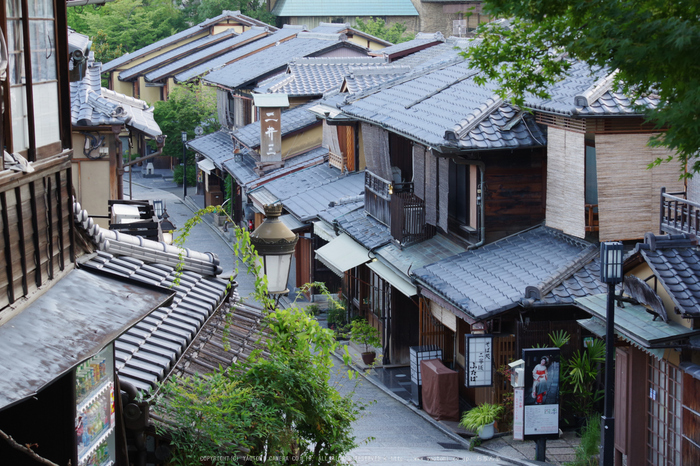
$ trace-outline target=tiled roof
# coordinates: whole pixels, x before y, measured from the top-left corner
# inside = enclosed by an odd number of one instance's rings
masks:
[[[213,44],[221,46],[223,43],[227,43],[238,35],[232,27],[215,35],[209,35],[193,41],[163,53],[144,62],[120,72],[118,76],[120,80],[128,80],[138,76],[144,72],[156,68],[160,67],[164,64],[177,59],[185,54],[192,53],[203,49],[208,51]]]
[[[464,49],[471,44],[471,40],[463,38],[449,37],[446,41],[424,49],[401,58],[393,62],[394,64],[411,67],[415,69],[419,69],[427,67],[431,67],[439,63],[449,63],[456,60],[458,51],[454,48]]]
[[[649,233],[645,237],[645,242],[637,245],[636,249],[643,257],[680,311],[682,315],[692,317],[700,317],[700,252],[697,248],[697,240],[693,240],[686,235],[675,235],[655,236]]]
[[[319,218],[332,225],[334,221],[340,217],[358,209],[362,209],[364,206],[364,196],[362,196],[355,200],[349,198],[336,204],[331,207],[328,207],[319,212]]]
[[[284,93],[290,96],[319,96],[329,91],[339,89],[344,77],[351,73],[355,69],[369,67],[373,68],[387,65],[387,61],[381,58],[363,57],[315,57],[311,58],[299,58],[289,63],[286,74],[274,77],[261,83],[254,91],[261,93]]]
[[[195,138],[187,143],[188,148],[203,155],[214,163],[218,169],[223,169],[224,162],[234,157],[234,145],[232,141],[230,133],[226,130],[219,130],[219,131]]]
[[[314,114],[308,111],[310,107],[317,103],[317,101],[312,101],[302,105],[286,110],[281,113],[281,131],[283,139],[287,135],[296,131],[321,124]],[[232,132],[232,136],[248,148],[254,149],[260,146],[260,122],[257,121],[237,129]]]
[[[340,40],[339,36],[329,35],[327,39],[315,38],[303,38],[301,32],[296,38],[283,42],[254,54],[230,65],[212,72],[205,77],[205,81],[225,87],[233,89],[265,77],[273,72],[282,70],[293,59],[328,52],[337,48],[346,48],[354,50],[361,54],[367,50],[350,42]]]
[[[364,67],[361,69],[354,68],[351,73],[345,77],[345,83],[347,87],[347,92],[351,94],[359,93],[375,87],[383,85],[408,73],[412,69],[408,67],[396,64],[392,64],[386,66],[373,68]]]
[[[392,241],[392,237],[387,227],[366,213],[363,207],[338,217],[336,220],[340,228],[355,240],[361,244],[366,248],[371,250],[384,245]]]
[[[351,2],[344,0],[325,0],[321,2],[312,0],[279,0],[272,11],[273,15],[284,17],[303,17],[330,16],[337,17],[398,16],[418,16],[418,12],[410,0],[385,0],[380,2],[369,0],[356,0]]]
[[[144,133],[148,136],[155,137],[163,134],[153,116],[153,108],[143,101],[101,87],[100,72],[102,64],[89,60],[84,78],[80,81],[70,83],[71,97],[71,123],[77,126],[126,125]]]
[[[535,110],[569,116],[632,116],[640,114],[633,108],[633,102],[627,97],[621,93],[616,91],[614,80],[610,76],[609,70],[602,69],[592,70],[587,64],[580,62],[574,62],[563,80],[548,88],[551,98],[547,99],[531,96],[526,99],[526,105]],[[658,103],[658,98],[654,96],[649,96],[636,103],[653,109]],[[576,98],[580,97],[593,96],[592,102]]]
[[[450,66],[415,72],[384,85],[347,98],[347,104],[338,106],[344,113],[381,126],[389,130],[416,140],[428,146],[467,150],[480,150],[534,147],[546,145],[545,136],[533,119],[509,104],[501,101],[495,94],[497,87],[492,82],[480,87],[472,79],[478,73],[460,58],[454,57],[461,61]]]
[[[277,180],[269,182],[265,186],[269,192],[278,198],[286,209],[301,221],[306,222],[317,218],[321,211],[328,208],[331,203],[352,196],[356,196],[364,191],[364,174],[355,172],[343,175],[337,169],[330,167],[325,163],[311,168],[287,175]]]
[[[131,53],[126,54],[105,64],[103,68],[103,72],[108,72],[115,68],[163,48],[206,31],[206,27],[210,24],[218,22],[229,18],[233,18],[244,24],[252,26],[268,26],[258,20],[240,14],[240,11],[223,11],[221,15],[204,21],[203,23],[198,24],[178,33],[163,39]]]
[[[145,77],[146,81],[157,81],[180,73],[184,73],[193,68],[198,67],[203,64],[209,63],[221,56],[255,41],[260,40],[268,36],[273,33],[267,28],[254,27],[236,36],[213,44],[200,50],[193,50],[187,53],[188,44],[182,47],[183,51],[186,55],[179,59],[163,65],[154,70],[147,73]],[[209,69],[201,71],[204,73]]]
[[[116,369],[121,379],[141,390],[147,390],[165,379],[207,320],[219,309],[228,293],[228,281],[215,277],[221,272],[216,255],[188,250],[183,250],[161,243],[100,228],[93,221],[79,203],[74,202],[74,220],[77,227],[91,240],[99,251],[80,265],[90,268],[175,292],[174,298],[170,306],[157,308],[141,321],[118,338],[115,342]],[[176,270],[179,261],[183,263],[184,269],[180,274]]]
[[[399,54],[399,53],[428,46],[431,44],[435,44],[445,42],[445,38],[440,31],[432,34],[422,33],[418,33],[414,39],[390,46],[380,50],[372,52],[371,55],[383,55],[387,56]]]
[[[216,57],[180,72],[175,75],[175,82],[184,82],[208,72],[220,69],[242,58],[259,51],[266,47],[294,36],[303,30],[303,26],[291,27],[287,26],[276,31],[268,36],[221,54]],[[242,34],[239,39],[245,34]]]
[[[466,248],[450,240],[441,234],[438,234],[429,239],[402,249],[392,242],[376,250],[375,254],[381,257],[387,262],[391,264],[397,269],[407,275],[412,271],[435,262],[464,252]]]
[[[546,289],[556,277],[569,274],[565,272],[587,260],[597,252],[597,248],[591,244],[546,227],[538,227],[478,248],[450,257],[413,271],[418,281],[465,313],[477,320],[481,320],[517,306],[527,296],[529,291]]]
[[[318,26],[310,31],[315,33],[330,34],[343,33],[349,36],[354,35],[360,36],[382,45],[389,46],[393,43],[351,27],[351,23],[332,23],[320,22]]]
[[[600,263],[598,258],[595,258],[556,285],[553,289],[541,298],[533,302],[533,306],[548,305],[569,305],[573,304],[577,298],[599,294],[607,292],[607,285],[599,281],[600,271]]]

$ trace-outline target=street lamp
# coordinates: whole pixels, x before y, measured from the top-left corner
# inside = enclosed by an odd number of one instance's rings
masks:
[[[614,341],[614,302],[615,284],[622,282],[623,276],[622,264],[623,246],[621,242],[603,242],[600,246],[600,256],[601,260],[600,271],[600,280],[608,285],[606,324],[605,390],[604,407],[604,413],[602,417],[601,440],[602,457],[604,466],[614,466],[614,418],[613,414],[614,400],[614,365],[613,361]]]
[[[186,130],[181,132],[182,137],[183,147],[183,199],[185,199],[187,195],[187,181],[186,158],[186,150],[187,134]]]
[[[298,234],[293,233],[279,218],[282,212],[282,204],[264,205],[266,218],[261,225],[252,232],[250,236],[251,242],[259,256],[258,264],[261,268],[261,273],[268,277],[268,294],[277,296],[277,300],[281,295],[289,292],[287,285],[291,267],[292,259],[298,238]]]
[[[177,228],[169,219],[169,215],[165,209],[162,214],[162,219],[160,223],[163,236],[163,240],[168,244],[173,244],[173,232]]]

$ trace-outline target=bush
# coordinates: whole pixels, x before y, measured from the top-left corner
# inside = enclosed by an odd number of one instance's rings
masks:
[[[601,438],[600,425],[600,418],[593,416],[588,419],[582,432],[580,445],[575,449],[575,460],[564,464],[567,466],[597,466]]]
[[[184,170],[182,165],[176,165],[173,171],[173,181],[179,185],[183,184],[183,172]],[[196,182],[196,167],[188,167],[187,174],[188,186],[194,186]]]
[[[310,313],[311,315],[316,316],[320,313],[320,309],[318,304],[313,303],[306,306],[306,311]]]
[[[338,301],[332,299],[329,303],[329,307],[327,313],[327,322],[329,327],[341,327],[347,324],[347,317],[346,304],[344,300]]]
[[[370,347],[379,347],[381,343],[379,332],[364,319],[353,320],[351,327],[351,333],[350,338],[353,343],[364,346],[364,352],[370,352]]]
[[[472,409],[463,415],[460,424],[464,428],[472,431],[478,433],[483,429],[483,427],[497,420],[503,411],[503,407],[495,404],[485,403]]]

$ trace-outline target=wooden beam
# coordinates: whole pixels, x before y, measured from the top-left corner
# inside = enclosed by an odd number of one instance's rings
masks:
[[[53,251],[54,251],[53,246],[54,237],[53,232],[53,205],[51,201],[52,197],[52,183],[51,177],[44,178],[45,195],[47,212],[48,224],[48,279],[51,280],[54,278]]]
[[[6,269],[8,284],[8,288],[7,292],[9,301],[11,304],[15,302],[14,289],[14,282],[12,266],[12,248],[10,242],[9,219],[7,208],[6,192],[2,192],[0,195],[0,202],[2,209],[3,233],[5,245]]]
[[[22,212],[22,205],[21,188],[16,186],[15,191],[16,203],[17,219],[18,217],[17,225],[19,236],[19,243],[20,261],[22,272],[22,283],[23,293],[26,297],[28,293],[27,274],[27,267],[26,248],[25,241],[24,220]]]
[[[63,230],[63,208],[61,196],[61,172],[58,172],[55,174],[56,178],[56,195],[58,211],[58,230],[59,236],[58,241],[58,245],[60,253],[59,256],[59,260],[60,270],[64,270],[65,266],[65,262],[64,255],[65,248]]]
[[[36,198],[35,182],[29,183],[30,199],[30,203],[32,215],[32,220],[31,218],[33,232],[32,233],[32,237],[34,244],[35,270],[35,281],[37,287],[41,287],[42,283],[41,262],[41,256],[39,232],[38,221],[38,212]]]

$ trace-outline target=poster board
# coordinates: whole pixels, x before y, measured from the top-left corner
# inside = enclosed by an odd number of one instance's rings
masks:
[[[525,363],[525,383],[523,399],[524,410],[523,427],[524,439],[550,438],[554,439],[558,438],[559,427],[558,423],[560,410],[559,402],[560,382],[560,350],[556,348],[537,348],[535,349],[523,349],[523,359]]]

